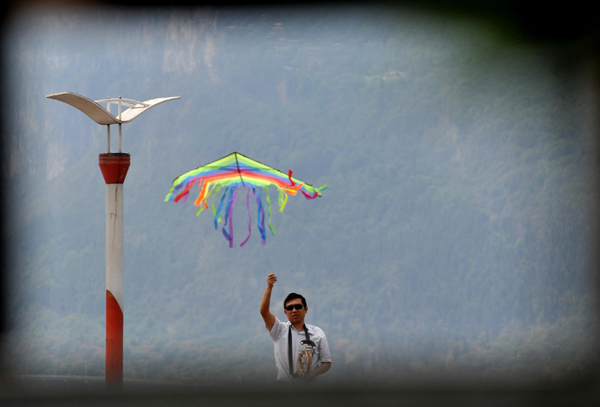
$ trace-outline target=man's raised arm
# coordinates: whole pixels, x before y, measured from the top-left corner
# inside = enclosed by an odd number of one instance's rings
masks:
[[[270,304],[271,294],[273,286],[277,280],[276,275],[272,273],[267,276],[267,286],[264,293],[261,303],[260,308],[260,312],[265,322],[265,324],[268,330],[271,331],[276,319],[273,313],[270,312]]]

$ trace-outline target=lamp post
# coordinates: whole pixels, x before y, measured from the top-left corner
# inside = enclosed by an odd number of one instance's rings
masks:
[[[83,112],[98,124],[107,126],[107,152],[99,155],[99,163],[106,185],[106,366],[105,381],[107,389],[122,389],[123,381],[123,237],[124,212],[123,207],[123,185],[130,163],[130,154],[122,152],[122,123],[130,122],[149,109],[161,103],[181,98],[177,97],[158,98],[142,102],[130,99],[119,98],[109,98],[93,101],[83,96],[70,92],[47,94],[47,98],[58,100],[68,104]],[[110,153],[110,126],[114,124],[118,125],[119,145],[119,153]],[[118,112],[117,116],[111,115],[111,105],[116,105]],[[99,103],[106,103],[107,109],[103,108]],[[123,112],[123,105],[127,108]]]

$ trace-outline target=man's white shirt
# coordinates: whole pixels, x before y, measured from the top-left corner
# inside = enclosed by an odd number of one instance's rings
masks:
[[[271,337],[274,342],[274,353],[277,370],[278,371],[277,380],[291,381],[294,380],[289,374],[288,345],[288,333],[291,322],[282,323],[277,317],[270,333]],[[331,357],[327,340],[325,334],[319,327],[309,324],[305,324],[311,340],[316,344],[316,351],[312,359],[311,367],[311,371],[319,367],[322,362],[331,362]],[[300,342],[306,338],[304,330],[298,332],[292,324],[291,328],[292,342],[292,351],[293,371],[297,373],[297,357],[300,347]]]

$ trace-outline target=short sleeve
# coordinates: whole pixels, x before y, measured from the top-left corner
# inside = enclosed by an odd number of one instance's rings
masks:
[[[270,331],[270,335],[271,337],[274,341],[278,340],[285,331],[286,327],[286,325],[277,318],[276,318],[274,323]]]
[[[323,333],[323,336],[320,341],[319,346],[319,353],[320,361],[321,363],[326,362],[330,362],[332,361],[327,339],[325,335]]]

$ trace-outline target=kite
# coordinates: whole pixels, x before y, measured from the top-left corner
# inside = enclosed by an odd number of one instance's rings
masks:
[[[193,205],[199,208],[197,216],[205,209],[209,209],[208,201],[211,197],[210,206],[214,216],[214,227],[218,230],[218,223],[224,220],[222,231],[224,236],[229,241],[229,248],[233,247],[233,227],[232,222],[233,210],[241,188],[247,188],[246,199],[246,207],[248,211],[248,226],[249,234],[239,247],[244,247],[251,235],[252,221],[250,208],[251,194],[257,204],[257,224],[262,244],[266,244],[265,210],[259,192],[262,187],[266,192],[266,197],[269,229],[274,236],[275,232],[271,222],[271,203],[268,186],[273,185],[279,190],[279,211],[283,212],[290,194],[294,196],[300,191],[307,199],[314,199],[322,196],[321,191],[327,188],[327,184],[317,188],[293,178],[291,169],[287,175],[282,172],[252,159],[237,152],[234,152],[222,158],[185,173],[176,178],[173,182],[173,186],[165,198],[165,202],[186,202],[193,186],[197,185],[199,194]],[[215,207],[215,198],[220,191],[224,191]]]

